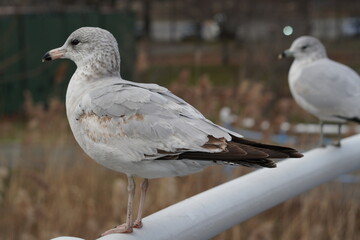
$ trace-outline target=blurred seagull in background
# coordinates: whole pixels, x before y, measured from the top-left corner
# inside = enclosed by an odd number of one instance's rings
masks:
[[[73,32],[67,39],[62,47],[47,52],[43,57],[43,61],[48,61],[60,58],[70,59],[76,63],[77,68],[68,85],[66,97],[66,110],[71,129],[75,138],[84,151],[98,163],[106,167],[126,174],[128,179],[128,205],[126,219],[126,223],[104,232],[102,235],[133,232],[133,228],[142,228],[142,218],[145,196],[148,186],[148,179],[166,177],[187,175],[197,172],[208,166],[220,164],[243,165],[249,167],[275,167],[274,158],[302,157],[302,154],[291,148],[257,143],[245,139],[240,135],[219,126],[208,120],[192,106],[166,89],[155,84],[143,84],[123,80],[120,76],[120,58],[117,41],[111,33],[103,29],[91,27],[83,27]],[[133,202],[135,191],[134,176],[143,178],[137,219],[133,223]]]
[[[317,117],[320,121],[320,139],[321,146],[325,146],[324,141],[323,127],[325,123],[333,123],[338,125],[338,138],[334,145],[340,147],[341,131],[341,125],[348,121],[360,123],[360,77],[356,72],[347,66],[329,59],[324,46],[319,40],[314,37],[308,36],[303,36],[296,39],[292,44],[290,48],[279,55],[279,58],[290,57],[294,57],[294,60],[290,68],[288,77],[290,89],[293,96],[297,103],[304,109]]]

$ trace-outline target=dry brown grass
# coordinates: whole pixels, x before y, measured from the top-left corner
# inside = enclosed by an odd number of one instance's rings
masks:
[[[106,229],[122,222],[125,216],[127,196],[126,191],[126,180],[123,175],[103,168],[87,157],[77,145],[68,128],[63,104],[56,100],[52,100],[47,110],[31,102],[31,96],[27,94],[26,109],[28,119],[16,154],[0,154],[0,161],[8,160],[13,162],[12,168],[0,168],[0,239],[9,240],[27,240],[44,239],[64,235],[71,235],[93,240]],[[218,240],[233,239],[261,240],[280,239],[355,240],[360,234],[360,190],[358,185],[342,184],[331,182],[303,194],[238,225],[214,238]],[[177,94],[183,97],[202,111],[207,116],[216,121],[219,108],[225,105],[229,106],[242,117],[252,116],[259,121],[264,118],[272,119],[271,131],[275,132],[279,122],[290,119],[302,114],[293,103],[291,99],[281,99],[274,102],[272,94],[265,89],[263,85],[244,81],[235,88],[214,88],[206,76],[203,76],[196,87],[188,88],[185,69],[178,81],[169,87]],[[236,168],[227,175],[220,166],[207,169],[201,173],[179,178],[160,179],[151,181],[149,193],[146,203],[146,216],[170,205],[250,171],[245,168]],[[259,111],[259,109],[265,109],[274,105],[273,111]],[[6,129],[10,129],[9,123],[4,123]],[[247,107],[239,109],[245,102]]]

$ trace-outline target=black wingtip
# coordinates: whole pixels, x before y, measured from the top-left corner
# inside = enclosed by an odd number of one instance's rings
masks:
[[[335,117],[337,117],[347,121],[350,121],[355,122],[360,124],[360,118],[358,117],[346,117],[338,115],[335,115]]]
[[[269,153],[269,158],[284,158],[288,157],[293,158],[300,158],[304,155],[300,153],[295,149],[288,147],[275,145],[265,144],[245,139],[246,138],[237,138],[233,136],[233,140],[239,143],[250,145],[257,148],[262,151]],[[267,151],[270,150],[271,152]]]
[[[289,156],[292,158],[302,158],[304,155],[296,151],[289,153]]]

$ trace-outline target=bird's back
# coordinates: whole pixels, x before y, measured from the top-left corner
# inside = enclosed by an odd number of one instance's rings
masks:
[[[327,58],[323,58],[310,63],[302,63],[295,60],[289,72],[289,83],[292,94],[299,105],[312,114],[323,120],[328,121],[342,122],[344,120],[336,117],[337,115],[347,117],[360,116],[360,105],[356,103],[360,96],[360,79],[358,74],[353,70],[345,65],[331,60]]]

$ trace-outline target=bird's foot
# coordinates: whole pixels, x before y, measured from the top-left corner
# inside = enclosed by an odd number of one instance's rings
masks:
[[[128,224],[124,223],[126,224],[123,224],[119,225],[114,228],[108,230],[101,234],[101,236],[103,236],[116,233],[129,233],[133,232],[133,230],[132,226],[128,226]]]
[[[140,220],[136,220],[133,225],[133,228],[142,228],[143,226],[142,221]]]

